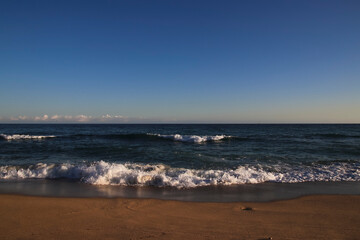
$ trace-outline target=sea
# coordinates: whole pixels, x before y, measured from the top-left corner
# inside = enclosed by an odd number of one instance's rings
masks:
[[[22,194],[63,197],[109,197],[154,198],[191,201],[212,201],[217,202],[240,201],[267,201],[291,198],[311,194],[360,194],[360,124],[0,124],[0,193]]]

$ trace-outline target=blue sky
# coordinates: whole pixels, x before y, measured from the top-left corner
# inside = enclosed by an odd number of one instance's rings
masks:
[[[0,122],[113,122],[246,123],[338,122],[360,122],[360,1],[208,1],[168,1],[25,1],[7,0],[0,2]]]

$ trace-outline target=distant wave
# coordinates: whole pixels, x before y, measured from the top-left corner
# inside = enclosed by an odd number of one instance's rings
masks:
[[[55,137],[60,138],[76,139],[83,138],[94,138],[113,139],[133,141],[139,140],[140,141],[147,141],[168,140],[177,142],[198,143],[210,142],[223,141],[266,141],[271,139],[271,137],[261,136],[231,136],[222,134],[216,135],[193,135],[171,134],[145,133],[120,133],[98,134],[94,134],[90,133],[88,134],[60,135],[57,136],[53,135],[39,135],[17,134],[0,134],[0,140],[29,140],[31,139],[36,140]],[[335,139],[360,138],[360,135],[348,135],[344,134],[324,133],[317,133],[313,134],[308,134],[303,136],[296,140],[293,139],[293,141],[299,141],[299,139]]]
[[[226,138],[231,138],[230,136],[222,135],[207,136],[189,135],[184,135],[176,134],[170,135],[152,134],[148,134],[150,135],[157,136],[162,138],[169,139],[176,141],[187,142],[191,142],[198,143],[212,141],[217,141],[222,140]]]
[[[37,139],[52,138],[57,136],[52,135],[44,136],[28,135],[18,134],[8,135],[4,134],[0,134],[0,138],[4,139],[5,140],[13,140],[30,139]]]
[[[163,140],[168,140],[184,142],[198,143],[214,141],[218,141],[232,138],[236,139],[238,138],[224,135],[205,136],[191,135],[183,135],[177,134],[167,135],[147,133],[133,133],[131,134],[80,134],[70,135],[56,136],[52,135],[46,136],[39,136],[18,134],[8,135],[4,134],[0,134],[0,138],[7,140],[35,139],[54,138],[52,137],[65,138],[100,138],[109,139],[130,140],[128,141],[135,140],[141,140],[145,141],[150,140],[150,141]]]
[[[161,164],[110,163],[101,161],[90,164],[53,164],[39,163],[35,165],[26,166],[0,166],[0,179],[27,179],[31,178],[44,179],[57,179],[61,178],[76,179],[85,183],[97,185],[149,186],[164,187],[191,188],[201,186],[242,184],[249,183],[253,184],[267,182],[276,182],[289,183],[319,181],[360,181],[360,163],[335,163],[328,165],[319,165],[283,168],[270,170],[268,166],[259,167],[241,166],[235,169],[222,170],[218,169],[210,170],[203,170],[179,168],[174,168]]]
[[[228,138],[230,138],[230,136],[222,135],[206,136],[190,135],[182,135],[178,134],[166,135],[150,133],[142,134],[144,133],[135,133],[131,134],[118,134],[96,135],[76,135],[73,137],[84,137],[82,136],[91,137],[97,137],[113,139],[135,140],[153,140],[151,141],[160,140],[168,140],[185,142],[202,143],[200,142],[217,141],[222,140]]]

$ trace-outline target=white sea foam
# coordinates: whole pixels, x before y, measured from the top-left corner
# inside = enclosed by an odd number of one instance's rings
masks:
[[[28,135],[18,134],[8,135],[4,134],[0,134],[0,138],[2,138],[8,140],[13,140],[30,139],[37,139],[50,138],[55,137],[54,135],[42,136]]]
[[[178,134],[168,135],[154,134],[150,134],[148,135],[153,135],[164,138],[171,139],[175,141],[187,142],[191,142],[198,143],[210,141],[218,141],[228,137],[230,136],[223,135],[207,136],[189,135],[182,135]]]
[[[290,183],[312,181],[360,181],[360,175],[359,164],[351,163],[338,163],[325,166],[314,167],[308,167],[296,169],[282,169],[282,171],[267,171],[263,168],[246,166],[240,166],[236,169],[222,170],[201,170],[178,168],[172,168],[168,166],[160,164],[156,165],[151,165],[128,163],[123,164],[119,163],[111,163],[100,161],[90,165],[86,164],[47,164],[41,163],[27,167],[13,166],[4,166],[0,167],[0,179],[20,179],[37,178],[41,179],[48,178],[52,179],[61,178],[65,178],[78,179],[83,182],[96,185],[153,186],[161,187],[170,186],[180,188],[189,188],[201,186],[243,184],[247,183],[278,182]]]

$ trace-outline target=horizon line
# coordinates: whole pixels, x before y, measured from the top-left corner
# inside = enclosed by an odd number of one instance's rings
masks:
[[[98,123],[90,122],[92,123],[86,122],[72,122],[74,123],[68,122],[62,122],[64,123],[58,122],[45,122],[41,123],[37,122],[30,122],[26,123],[26,122],[22,123],[16,122],[17,123],[11,122],[3,122],[5,123],[0,123],[0,125],[2,124],[17,125],[25,124],[34,125],[61,125],[59,124],[66,125],[162,125],[160,124],[175,125],[179,124],[186,125],[201,125],[205,124],[210,125],[261,125],[269,125],[273,124],[284,125],[294,125],[299,124],[308,125],[323,124],[321,125],[332,124],[339,124],[347,125],[360,124],[360,122],[293,122],[295,123],[289,122],[269,122],[263,123],[259,122],[249,123],[223,123],[219,122],[217,123],[198,122],[190,123],[184,123],[178,122],[180,123],[169,122],[137,123]]]

